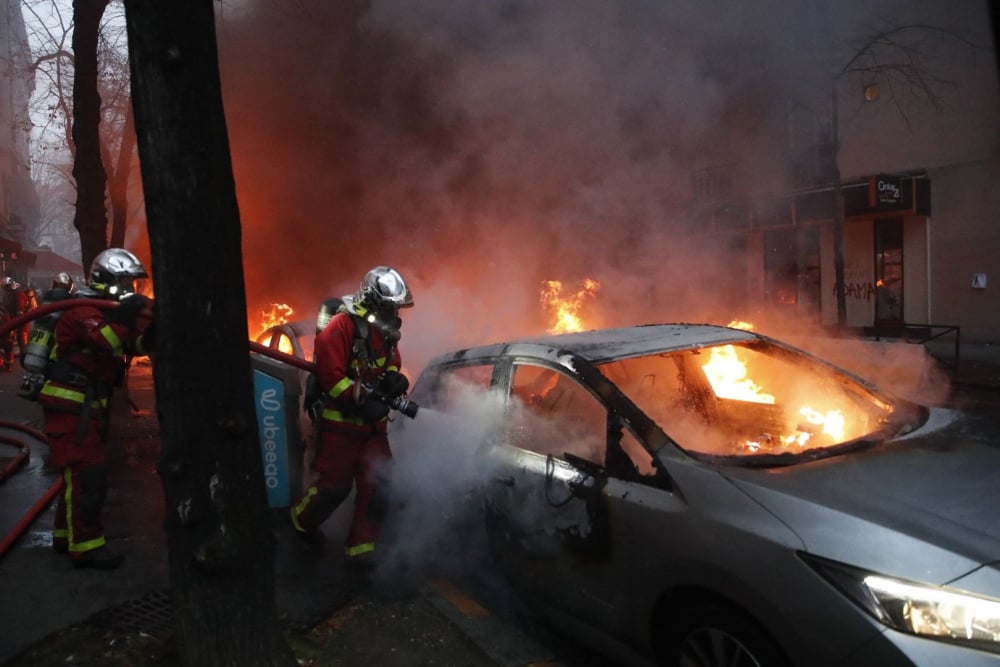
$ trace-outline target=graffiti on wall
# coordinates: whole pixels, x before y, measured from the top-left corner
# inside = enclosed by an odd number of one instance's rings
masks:
[[[872,275],[871,267],[856,260],[846,265],[844,271],[845,276],[844,291],[846,298],[859,302],[871,303],[877,297],[878,286]],[[833,286],[833,295],[837,296],[838,285]]]
[[[853,299],[859,301],[870,302],[876,297],[877,291],[877,286],[875,282],[871,281],[856,281],[854,282],[848,281],[845,286],[845,296],[849,299]],[[832,291],[833,296],[837,296],[837,286],[835,285]]]

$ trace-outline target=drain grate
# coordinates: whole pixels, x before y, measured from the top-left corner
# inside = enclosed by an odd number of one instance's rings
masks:
[[[279,595],[279,623],[284,629],[292,631],[305,631],[313,627],[350,602],[357,595],[359,587],[357,582],[332,581],[322,582],[312,588]],[[174,615],[168,589],[152,592],[138,599],[128,601],[96,613],[90,620],[94,624],[109,629],[138,631],[160,640],[167,640],[174,635]]]
[[[99,625],[110,628],[139,631],[158,639],[165,640],[173,634],[173,611],[168,591],[153,591],[142,598],[125,602],[97,613],[92,620]]]

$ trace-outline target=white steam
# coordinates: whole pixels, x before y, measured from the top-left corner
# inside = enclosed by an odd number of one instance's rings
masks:
[[[502,407],[482,389],[452,384],[447,413],[423,406],[413,420],[398,416],[390,427],[390,442],[393,453],[391,508],[380,536],[380,573],[389,578],[418,578],[480,570],[486,557],[484,529],[480,488],[491,481],[492,472],[480,450],[499,423]]]

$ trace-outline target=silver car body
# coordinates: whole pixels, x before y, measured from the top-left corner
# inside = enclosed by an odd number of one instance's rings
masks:
[[[724,602],[766,633],[793,666],[1000,665],[997,640],[974,646],[947,638],[928,638],[891,628],[837,585],[844,571],[870,573],[1000,600],[1000,451],[995,433],[988,441],[964,415],[940,408],[923,408],[884,394],[863,380],[772,339],[748,331],[707,325],[655,325],[571,334],[483,346],[439,356],[421,374],[410,397],[425,407],[449,411],[448,377],[472,378],[504,411],[479,450],[489,477],[482,486],[491,541],[497,561],[513,583],[550,617],[594,644],[623,655],[651,661],[667,620],[703,597]],[[864,436],[789,455],[724,455],[692,449],[639,407],[640,401],[600,373],[603,363],[682,352],[695,354],[728,344],[774,346],[838,391],[844,386],[882,416]],[[518,407],[516,369],[521,366],[544,368],[580,385],[596,399],[594,412],[606,411],[609,438],[620,438],[632,465],[586,459],[564,453],[574,437],[564,429],[545,433],[553,442],[551,451],[519,441],[533,425],[515,424]]]

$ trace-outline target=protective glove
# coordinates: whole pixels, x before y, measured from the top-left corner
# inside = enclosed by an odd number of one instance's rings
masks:
[[[379,391],[386,396],[390,398],[395,398],[401,396],[408,390],[409,382],[405,376],[396,371],[387,371],[379,378],[378,385]]]
[[[359,406],[359,413],[363,420],[367,422],[377,422],[388,416],[390,409],[388,405],[370,395],[367,400]]]

